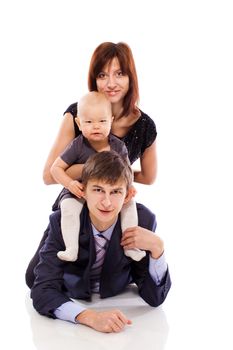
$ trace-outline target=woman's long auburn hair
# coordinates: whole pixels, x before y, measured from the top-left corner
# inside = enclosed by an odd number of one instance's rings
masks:
[[[137,105],[139,101],[139,94],[138,81],[136,69],[132,52],[130,48],[126,43],[122,42],[116,43],[108,42],[104,42],[97,47],[94,52],[91,59],[89,68],[88,79],[88,85],[89,91],[97,91],[97,87],[96,80],[99,74],[107,64],[111,63],[111,62],[115,57],[118,59],[122,73],[128,75],[129,79],[129,90],[124,98],[123,105],[123,110],[121,116],[126,116],[130,114],[137,114],[138,110]]]

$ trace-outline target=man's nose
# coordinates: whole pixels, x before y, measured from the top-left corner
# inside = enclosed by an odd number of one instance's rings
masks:
[[[111,206],[111,201],[109,195],[106,195],[105,193],[105,195],[101,202],[104,207],[107,208]]]

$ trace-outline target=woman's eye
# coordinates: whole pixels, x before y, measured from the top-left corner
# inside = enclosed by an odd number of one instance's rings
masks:
[[[106,74],[102,72],[100,72],[97,77],[97,78],[102,79],[104,79],[106,76]]]
[[[121,71],[119,71],[115,74],[118,76],[123,76],[123,72]]]

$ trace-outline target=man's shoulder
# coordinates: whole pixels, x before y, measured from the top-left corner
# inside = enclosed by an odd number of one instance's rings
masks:
[[[139,226],[149,229],[153,231],[155,230],[156,226],[156,217],[154,213],[148,208],[144,205],[140,203],[137,203],[137,207],[138,219]]]
[[[55,225],[60,223],[61,217],[61,211],[62,210],[58,209],[56,210],[52,213],[50,214],[49,219],[50,223]]]

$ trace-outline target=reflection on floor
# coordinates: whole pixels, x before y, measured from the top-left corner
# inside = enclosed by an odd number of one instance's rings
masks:
[[[134,287],[129,287],[127,291],[116,297],[105,299],[100,299],[96,294],[94,297],[90,307],[102,310],[114,308],[118,308],[123,312],[133,321],[132,325],[127,327],[123,332],[116,334],[103,334],[85,326],[72,324],[73,323],[50,319],[40,315],[33,309],[31,300],[28,294],[26,297],[26,308],[30,318],[31,329],[33,336],[33,342],[37,350],[62,350],[66,349],[73,350],[81,349],[102,350],[142,349],[152,349],[161,350],[165,349],[165,345],[167,338],[169,329],[163,307],[153,308],[147,305],[137,294]],[[86,302],[81,302],[89,308],[91,303]]]

